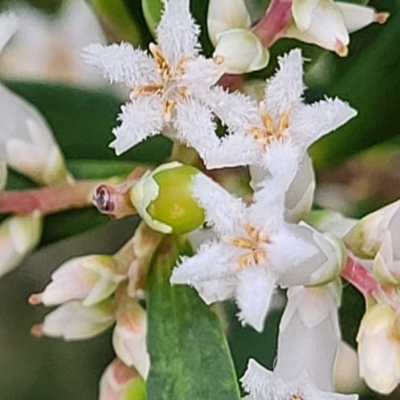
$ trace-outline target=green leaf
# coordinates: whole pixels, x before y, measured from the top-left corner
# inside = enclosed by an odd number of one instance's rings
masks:
[[[400,88],[400,76],[398,69],[400,62],[400,52],[394,50],[398,48],[398,39],[400,35],[400,12],[391,17],[385,25],[381,26],[377,25],[367,29],[377,29],[379,34],[370,47],[365,43],[366,48],[360,57],[353,60],[345,60],[348,64],[347,73],[343,73],[333,81],[327,92],[349,102],[358,112],[358,116],[337,131],[323,138],[310,150],[316,167],[320,168],[331,164],[340,162],[370,147],[387,140],[398,134],[398,128],[400,124],[400,114],[398,110],[398,103]]]
[[[150,273],[147,302],[148,322],[148,331],[147,342],[151,360],[151,368],[147,383],[147,400],[186,400],[190,399],[203,400],[215,399],[222,400],[239,400],[240,396],[228,347],[217,315],[206,306],[193,289],[186,286],[171,286],[169,280],[172,267],[176,264],[180,253],[188,253],[183,246],[179,246],[177,237],[167,236],[161,244],[153,261]]]
[[[112,24],[114,28],[124,37],[122,38],[136,44],[141,43],[142,37],[140,27],[130,13],[124,1],[125,0],[89,0],[89,2],[98,13],[110,23]]]
[[[62,85],[44,83],[20,82],[6,82],[10,88],[36,106],[42,113],[50,125],[57,140],[67,159],[120,160],[127,160],[152,163],[161,163],[169,156],[171,149],[171,141],[160,134],[149,139],[120,156],[116,156],[113,150],[108,147],[113,138],[112,130],[117,124],[117,116],[120,106],[124,101],[105,91],[93,90],[85,90]]]
[[[163,7],[163,2],[160,0],[142,0],[142,5],[144,17],[151,33],[155,37],[156,28],[161,18]]]

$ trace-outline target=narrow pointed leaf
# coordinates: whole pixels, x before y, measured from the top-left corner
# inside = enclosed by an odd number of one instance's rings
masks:
[[[203,400],[217,399],[222,400],[239,400],[240,397],[233,366],[228,347],[217,315],[204,304],[193,289],[186,286],[171,286],[169,280],[172,267],[176,264],[180,250],[177,239],[173,237],[168,237],[161,243],[152,265],[149,281],[147,310],[148,314],[148,347],[151,359],[151,368],[147,383],[147,400],[186,400],[190,399]]]

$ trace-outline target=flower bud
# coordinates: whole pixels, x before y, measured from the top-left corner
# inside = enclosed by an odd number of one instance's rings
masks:
[[[71,301],[60,306],[55,310],[45,316],[43,323],[38,325],[33,326],[32,331],[34,335],[39,337],[43,335],[53,337],[60,337],[66,340],[78,340],[93,337],[102,332],[112,325],[115,321],[114,316],[114,305],[112,299],[108,299],[93,306],[87,307],[78,301]]]
[[[207,19],[207,24],[209,36],[212,43],[215,46],[217,42],[217,35],[225,31],[236,28],[240,28],[249,29],[251,26],[251,20],[245,4],[244,0],[210,0],[209,5]]]
[[[128,366],[133,366],[140,374],[146,380],[150,367],[150,360],[146,344],[147,322],[146,313],[141,306],[134,301],[128,300],[122,305],[122,309],[117,312],[117,321],[113,335],[113,343],[114,349],[118,357]]]
[[[348,246],[357,257],[371,259],[375,257],[381,246],[384,239],[390,234],[394,249],[398,248],[398,242],[400,239],[400,200],[385,207],[366,216],[359,221],[344,238],[347,248]]]
[[[52,281],[45,289],[43,293],[31,296],[30,301],[31,304],[43,303],[47,306],[56,305],[73,300],[81,300],[84,306],[91,306],[109,297],[116,289],[118,285],[125,277],[117,273],[117,263],[112,256],[104,255],[92,255],[72,259],[60,266],[52,275]]]
[[[135,369],[127,366],[121,361],[119,359],[115,359],[107,368],[104,372],[100,381],[100,389],[99,400],[145,400],[146,398],[145,382],[138,374]]]
[[[326,285],[308,288],[300,286],[288,288],[288,301],[280,323],[278,342],[278,353],[274,372],[281,377],[291,380],[305,372],[315,385],[323,390],[332,391],[333,387],[332,375],[338,347],[340,342],[340,331],[337,310],[340,304],[341,292],[341,283],[338,279]]]
[[[204,211],[198,204],[192,194],[192,185],[193,177],[201,172],[194,167],[184,165],[178,162],[172,162],[160,166],[150,173],[146,174],[134,185],[130,191],[130,198],[138,213],[151,228],[162,233],[171,233],[182,234],[193,230],[201,226],[204,221]]]
[[[321,285],[329,282],[338,276],[344,267],[347,255],[346,250],[341,241],[334,236],[328,233],[322,233],[316,230],[304,222],[300,222],[297,226],[292,226],[293,233],[304,240],[308,244],[314,247],[316,251],[304,264],[304,268],[298,268],[290,269],[279,278],[278,283],[285,287],[300,285],[308,286]]]
[[[232,29],[223,32],[217,35],[217,42],[213,56],[215,62],[222,65],[225,69],[225,73],[240,74],[255,71],[266,67],[269,61],[269,53],[268,49],[264,47],[259,39],[250,30],[244,29]]]
[[[27,176],[39,184],[52,185],[67,181],[68,175],[63,157],[52,136],[50,129],[44,119],[35,108],[23,99],[10,91],[0,84],[0,118],[1,122],[0,133],[0,159],[4,160],[13,168],[19,172]]]
[[[356,351],[353,348],[343,341],[341,341],[339,346],[334,368],[334,385],[335,391],[342,393],[356,393],[362,392],[365,387],[365,385],[359,375],[358,359]]]
[[[395,327],[396,315],[394,310],[388,305],[377,304],[368,309],[362,320],[359,331],[357,335],[360,376],[364,378],[368,386],[375,391],[384,394],[388,394],[396,388],[400,381],[400,331]]]
[[[304,216],[303,220],[315,228],[322,232],[328,232],[339,238],[343,238],[356,224],[359,220],[344,217],[343,215],[337,212],[330,210],[325,209],[323,210],[314,210]]]
[[[25,257],[38,243],[40,239],[42,230],[42,219],[39,213],[35,212],[31,214],[22,216],[11,216],[1,223],[0,228],[0,251],[1,255],[0,262],[0,276],[5,274],[20,264]]]
[[[285,201],[285,216],[287,221],[292,222],[298,222],[307,213],[311,210],[314,196],[315,186],[315,176],[311,158],[306,154],[301,161],[298,169],[293,181],[292,182],[286,192]]]
[[[302,41],[315,44],[328,50],[334,51],[340,56],[346,56],[348,52],[347,46],[349,43],[349,36],[344,21],[343,15],[336,3],[331,0],[294,0],[292,5],[293,23],[289,25],[285,33],[287,37],[295,38]]]

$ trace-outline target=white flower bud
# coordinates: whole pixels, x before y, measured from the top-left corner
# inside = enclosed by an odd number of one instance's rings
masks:
[[[55,310],[45,316],[43,323],[32,327],[32,333],[39,337],[44,335],[52,337],[60,337],[66,340],[77,340],[90,338],[95,336],[102,332],[112,325],[115,321],[114,314],[114,305],[111,299],[107,299],[101,303],[88,307],[84,306],[80,301],[71,301],[60,306]]]
[[[84,306],[91,306],[109,297],[116,289],[118,285],[126,277],[117,273],[117,263],[112,256],[104,255],[92,255],[88,256],[80,257],[69,260],[59,267],[52,275],[52,281],[41,294],[31,296],[30,300],[31,304],[43,303],[47,306],[56,305],[73,300],[81,300]]]
[[[210,0],[209,5],[207,19],[208,32],[210,39],[214,46],[217,42],[217,35],[220,33],[230,29],[239,28],[249,29],[251,26],[251,20],[245,4],[244,0]]]
[[[399,250],[393,246],[392,238],[391,234],[387,232],[377,253],[373,262],[373,272],[374,276],[381,284],[388,285],[393,285],[400,286],[400,267]]]
[[[371,259],[375,257],[387,235],[390,235],[393,246],[394,253],[393,255],[396,259],[400,259],[400,201],[398,201],[372,213],[361,219],[345,237],[344,240],[346,244],[356,256],[363,258]]]
[[[0,252],[1,256],[0,261],[0,276],[5,274],[20,264],[25,257],[38,243],[40,239],[42,231],[42,219],[39,213],[35,212],[31,214],[22,216],[11,216],[1,223],[0,228]]]
[[[388,394],[396,388],[400,381],[400,333],[396,323],[396,313],[390,306],[378,304],[371,307],[364,316],[357,336],[360,376],[364,378],[368,386],[375,391],[384,394]]]
[[[130,190],[130,198],[133,205],[139,214],[144,220],[148,226],[157,231],[164,233],[186,233],[200,227],[204,221],[204,210],[199,206],[192,193],[192,184],[194,176],[201,172],[194,167],[184,165],[178,162],[171,162],[160,166],[150,173],[144,175]]]
[[[146,400],[146,395],[145,382],[138,374],[135,369],[127,366],[121,361],[119,359],[115,359],[107,368],[104,372],[100,381],[100,389],[99,400]]]
[[[298,222],[307,213],[311,210],[316,183],[315,182],[315,176],[311,158],[306,153],[299,165],[296,175],[286,192],[285,199],[285,212],[286,220],[290,222]]]
[[[359,375],[358,359],[357,353],[353,348],[343,341],[340,341],[334,368],[334,385],[335,391],[342,393],[357,393],[362,392],[365,387],[365,385]]]
[[[332,378],[334,365],[340,340],[340,334],[337,310],[340,304],[341,288],[340,279],[323,286],[307,288],[301,286],[293,287],[288,290],[288,301],[280,324],[278,342],[278,353],[276,365],[274,370],[278,377],[291,380],[305,372],[320,390],[333,391],[333,383]]]
[[[250,30],[244,29],[230,29],[232,30],[225,31],[217,35],[217,42],[213,56],[214,60],[225,68],[225,73],[240,74],[262,69],[269,63],[269,53],[268,49],[264,47],[260,41]]]
[[[304,220],[315,228],[322,232],[328,232],[339,238],[342,238],[357,224],[358,220],[344,217],[343,215],[337,212],[330,210],[325,209],[323,210],[316,210],[312,211],[305,216]]]
[[[316,230],[302,221],[299,225],[292,228],[294,232],[306,242],[313,246],[317,250],[315,254],[306,261],[303,268],[294,268],[286,272],[279,278],[278,282],[281,286],[288,287],[298,285],[321,285],[327,283],[338,276],[345,265],[346,257],[346,250],[341,241],[334,236],[328,233],[322,233]]]
[[[130,300],[125,300],[121,310],[118,310],[117,317],[117,321],[113,335],[113,343],[114,349],[118,357],[128,366],[133,366],[140,374],[146,380],[150,367],[150,358],[148,353],[146,344],[147,322],[146,313],[141,306],[134,301]]]
[[[347,29],[350,33],[358,30],[374,22],[380,23],[381,24],[385,22],[389,16],[389,14],[385,12],[377,13],[375,9],[371,7],[364,6],[359,4],[353,4],[346,2],[336,2],[335,4],[339,7],[343,15],[345,25]]]
[[[3,86],[0,86],[0,159],[4,160],[13,168],[22,174],[26,175],[39,184],[52,185],[66,181],[68,175],[62,155],[52,136],[50,129],[44,119],[34,107],[20,97],[13,93]]]
[[[308,43],[312,43],[329,50],[334,51],[341,56],[346,56],[348,52],[347,46],[349,43],[349,36],[344,21],[343,15],[336,3],[331,0],[293,0],[292,10],[294,18],[294,22],[286,29],[286,36],[294,38]]]

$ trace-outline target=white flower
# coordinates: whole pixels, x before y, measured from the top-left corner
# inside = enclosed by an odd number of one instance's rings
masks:
[[[32,179],[38,183],[49,185],[65,182],[68,177],[63,157],[55,142],[50,129],[44,119],[35,108],[23,99],[10,91],[0,84],[0,160],[4,161],[13,168]],[[15,16],[3,13],[0,17],[0,52],[17,29],[17,21]]]
[[[173,284],[192,284],[201,292],[201,296],[209,303],[217,299],[222,300],[234,296],[241,311],[239,318],[259,331],[263,329],[264,321],[268,311],[270,300],[280,276],[287,271],[304,271],[296,274],[293,284],[301,284],[308,281],[313,272],[321,266],[312,262],[312,257],[318,253],[318,248],[303,239],[304,233],[301,228],[283,222],[283,209],[280,188],[271,184],[264,190],[256,192],[253,204],[247,207],[242,201],[232,196],[218,185],[205,176],[198,175],[194,180],[194,194],[206,212],[207,219],[213,226],[217,238],[203,244],[196,255],[190,258],[184,257],[178,267],[173,270],[171,280]]]
[[[288,186],[294,176],[307,148],[322,136],[336,129],[355,116],[356,112],[344,102],[338,99],[328,99],[308,105],[304,103],[302,98],[304,90],[302,60],[301,51],[296,49],[279,59],[279,71],[267,83],[264,97],[258,108],[256,101],[249,101],[247,113],[237,113],[234,133],[223,137],[220,147],[209,158],[208,167],[220,167],[240,165],[259,165],[285,180]]]
[[[341,282],[337,280],[327,285],[316,287],[305,287],[299,286],[291,288],[287,291],[288,301],[279,328],[277,361],[274,370],[275,375],[288,380],[294,379],[304,371],[307,375],[318,388],[325,391],[333,391],[333,376],[334,366],[340,341],[340,333],[338,317],[338,308],[340,304],[341,290]]]
[[[219,116],[223,122],[229,126],[233,121],[224,118],[217,105],[224,102],[221,108],[229,106],[229,99],[242,103],[242,96],[229,94],[214,85],[225,70],[212,61],[200,56],[198,39],[199,29],[189,13],[187,0],[170,0],[165,2],[165,10],[157,30],[157,45],[151,44],[149,48],[151,57],[147,52],[137,49],[126,43],[116,44],[106,47],[99,45],[91,45],[84,50],[84,56],[87,62],[101,69],[106,77],[112,82],[122,83],[131,89],[131,101],[122,106],[119,118],[121,124],[112,131],[117,138],[110,145],[115,148],[117,154],[121,154],[148,137],[162,133],[172,138],[176,139],[196,149],[205,160],[218,144],[218,139],[215,133],[216,124],[213,119],[213,112]]]
[[[349,33],[360,29],[374,22],[384,23],[389,15],[386,13],[377,13],[373,8],[360,5],[341,2],[336,2],[332,0],[293,0],[292,7],[293,21],[288,27],[285,32],[285,36],[295,38],[308,43],[313,43],[326,49],[334,51],[340,56],[348,55]]]
[[[117,264],[112,256],[104,255],[91,255],[89,256],[79,257],[69,260],[60,266],[52,275],[52,282],[47,285],[43,293],[32,295],[29,300],[31,304],[37,304],[42,303],[47,306],[56,305],[73,300],[81,300],[84,306],[91,306],[109,297],[114,292],[121,281],[125,279],[125,276],[117,273]]]
[[[241,379],[243,387],[250,394],[242,400],[358,400],[358,395],[345,395],[322,391],[317,388],[305,373],[304,373],[292,380],[286,380],[279,377],[275,373],[268,370],[263,367],[254,360],[250,359],[246,373]]]

